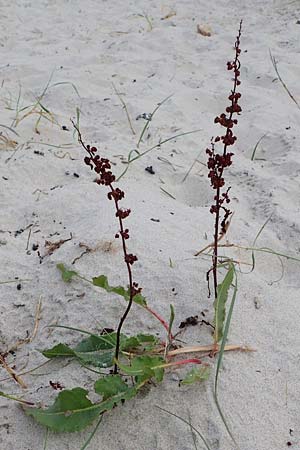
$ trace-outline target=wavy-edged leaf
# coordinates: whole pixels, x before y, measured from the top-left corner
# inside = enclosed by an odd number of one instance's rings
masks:
[[[81,362],[85,364],[104,368],[113,366],[113,360],[115,352],[116,340],[116,333],[114,332],[99,336],[91,334],[89,337],[84,339],[73,349],[66,345],[61,343],[48,350],[44,350],[42,353],[46,358],[65,357],[75,357]],[[126,339],[125,335],[121,335],[121,345]]]
[[[75,388],[71,390],[65,390],[59,393],[53,405],[46,409],[39,408],[23,407],[27,415],[31,416],[39,423],[55,431],[62,432],[69,432],[80,431],[90,424],[101,414],[112,409],[116,405],[121,402],[133,398],[137,392],[136,388],[132,387],[128,387],[125,391],[119,392],[103,401],[99,403],[92,403],[87,397],[88,392],[81,388]]]
[[[87,338],[83,339],[74,349],[74,351],[79,352],[90,352],[100,350],[106,350],[115,348],[116,344],[117,337],[117,333],[114,332],[101,335],[91,335]],[[121,335],[121,340],[124,340],[124,335]]]
[[[217,294],[217,298],[214,303],[215,315],[214,319],[215,329],[214,338],[215,342],[219,342],[223,336],[223,331],[226,314],[226,301],[227,303],[229,289],[232,283],[234,274],[234,267],[232,263],[230,263],[229,268],[225,277],[222,283],[218,285]]]
[[[75,356],[75,352],[68,346],[66,344],[60,343],[50,349],[42,351],[43,356],[50,359],[57,357],[70,357]]]
[[[71,390],[65,390],[59,393],[53,405],[47,409],[37,408],[32,408],[24,407],[25,413],[33,417],[39,423],[53,430],[61,432],[69,432],[80,431],[92,423],[99,414],[101,410],[98,405],[93,404],[87,397],[88,391],[81,388],[75,388]]]
[[[111,397],[117,394],[122,392],[126,392],[130,389],[127,384],[123,381],[120,375],[111,375],[102,378],[96,381],[94,387],[96,393],[103,396],[103,400],[106,400]]]
[[[75,271],[66,269],[66,268],[63,263],[58,263],[56,267],[60,270],[63,281],[67,282],[71,282],[71,281],[74,276],[78,276],[78,273]]]
[[[133,302],[143,307],[146,307],[147,306],[147,302],[145,297],[140,294],[136,294],[133,298]]]
[[[108,292],[113,292],[123,297],[127,300],[129,300],[129,295],[128,290],[121,286],[116,286],[114,287],[109,285],[107,277],[104,275],[100,275],[100,276],[92,278],[92,281],[95,286],[100,287],[104,289]]]
[[[153,349],[155,345],[159,343],[159,339],[155,336],[150,334],[137,334],[136,336],[132,336],[125,339],[121,346],[122,350],[128,351],[129,350],[138,349],[136,348],[141,347],[145,350],[149,350]]]
[[[92,281],[95,286],[100,287],[104,289],[108,292],[112,292],[123,297],[126,301],[129,301],[130,297],[129,291],[122,286],[111,286],[109,285],[107,277],[105,275],[101,275],[97,277],[93,277]],[[133,301],[141,306],[147,306],[147,304],[146,299],[140,294],[138,294],[133,297]]]
[[[206,366],[205,366],[198,368],[194,368],[190,371],[189,371],[185,377],[181,382],[181,384],[188,385],[188,384],[192,384],[196,382],[199,382],[204,381],[208,379],[210,374],[210,367]]]
[[[164,372],[164,368],[160,366],[162,366],[165,362],[163,358],[158,356],[137,356],[131,360],[131,365],[129,366],[124,365],[118,362],[120,369],[126,374],[136,377],[136,382],[139,384],[151,379],[152,377],[156,379],[156,381],[160,382],[163,380]]]

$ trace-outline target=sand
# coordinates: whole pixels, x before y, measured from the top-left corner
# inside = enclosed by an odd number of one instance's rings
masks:
[[[97,145],[102,154],[112,160],[117,175],[124,170],[128,153],[135,148],[145,121],[137,116],[152,111],[160,101],[172,95],[158,110],[140,147],[144,151],[171,136],[193,130],[200,131],[166,143],[133,163],[118,185],[127,193],[123,204],[133,210],[128,222],[131,232],[128,248],[140,258],[133,271],[150,305],[167,319],[171,302],[176,310],[175,330],[186,317],[205,312],[207,321],[213,318],[212,300],[208,298],[205,276],[211,261],[204,257],[195,258],[194,253],[211,242],[213,217],[208,213],[213,194],[207,177],[205,148],[219,131],[213,117],[223,112],[232,83],[225,63],[233,57],[233,46],[240,18],[244,19],[241,47],[242,113],[236,133],[238,137],[233,164],[228,171],[234,214],[226,239],[241,246],[250,246],[263,224],[271,217],[255,245],[300,258],[299,233],[300,111],[279,82],[271,62],[269,50],[278,62],[278,70],[296,100],[300,101],[299,72],[299,4],[295,1],[192,0],[163,2],[129,1],[2,1],[0,7],[0,97],[1,221],[0,225],[1,281],[19,279],[1,286],[0,323],[0,349],[3,354],[21,340],[30,337],[34,327],[37,303],[42,302],[38,331],[33,340],[18,347],[6,360],[18,374],[44,363],[45,359],[39,351],[63,341],[74,345],[81,336],[69,330],[47,328],[53,323],[82,328],[96,333],[104,327],[116,327],[125,305],[122,301],[79,280],[67,285],[61,279],[55,264],[62,262],[68,266],[84,251],[83,244],[96,250],[83,256],[72,266],[87,277],[106,274],[112,284],[126,284],[127,280],[119,242],[113,238],[117,228],[111,203],[106,200],[106,193],[92,182],[94,176],[83,163],[83,153],[76,140],[69,118],[76,120],[76,108],[80,108],[80,127],[86,142]],[[282,259],[284,273],[279,259],[273,255],[257,253],[255,270],[247,275],[252,266],[240,264],[238,295],[228,342],[252,347],[256,352],[226,354],[220,380],[219,399],[229,424],[241,450],[276,450],[300,446],[299,395],[299,355],[300,283],[298,262]],[[185,424],[157,409],[156,404],[190,420],[203,433],[213,450],[235,448],[220,418],[213,399],[213,374],[208,382],[191,386],[178,386],[183,371],[167,372],[164,382],[140,394],[133,400],[107,414],[88,448],[92,450],[190,450],[195,448],[191,432]],[[45,405],[52,402],[57,393],[48,383],[60,381],[66,388],[91,386],[97,375],[82,369],[74,362],[56,361],[22,377],[28,388],[24,389],[7,376],[6,370],[0,366],[0,390]],[[24,414],[17,403],[0,399],[0,450],[34,450],[44,448],[45,430]],[[156,320],[136,306],[124,328],[127,333],[146,332],[166,336]],[[48,434],[47,450],[79,450],[92,428],[76,434]],[[181,337],[188,344],[200,345],[212,343],[210,328],[198,325],[187,329]],[[50,85],[40,102],[51,112],[54,123],[44,118],[37,124],[39,135],[35,130],[38,109],[21,109],[35,103],[52,75]],[[32,245],[38,245],[41,256],[47,252],[45,241],[55,242],[73,237],[41,261]],[[224,248],[223,254],[251,264],[251,252]],[[211,37],[197,33],[197,25],[211,30]],[[126,104],[135,134],[131,130],[120,96]],[[254,161],[250,160],[253,149],[262,136]],[[155,175],[144,171],[152,165]],[[2,126],[12,127],[16,134]]]

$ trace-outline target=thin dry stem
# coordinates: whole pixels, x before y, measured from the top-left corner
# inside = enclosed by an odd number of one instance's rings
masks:
[[[9,366],[5,360],[5,358],[0,353],[0,363],[1,363],[3,367],[16,382],[24,389],[28,388],[27,387],[27,386],[20,376],[18,376],[14,370]]]

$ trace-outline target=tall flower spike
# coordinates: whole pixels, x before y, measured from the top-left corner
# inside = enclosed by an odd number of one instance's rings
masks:
[[[130,214],[132,210],[120,208],[119,202],[125,197],[125,193],[117,187],[114,187],[115,177],[111,170],[111,164],[109,160],[99,156],[97,147],[91,147],[83,142],[79,128],[72,122],[78,134],[78,140],[81,145],[88,154],[84,159],[85,164],[87,165],[98,174],[96,181],[98,185],[106,185],[110,190],[107,195],[109,200],[113,200],[114,202],[116,213],[119,223],[119,231],[115,235],[116,240],[121,237],[124,260],[127,267],[129,286],[129,301],[126,309],[120,320],[117,330],[115,358],[117,362],[119,355],[121,330],[124,322],[132,306],[134,296],[140,293],[141,289],[136,282],[133,281],[132,270],[131,266],[138,260],[137,256],[127,252],[127,241],[129,238],[129,229],[124,227],[123,222]],[[118,367],[115,363],[114,370],[115,375],[118,371]]]
[[[215,300],[217,297],[217,289],[218,285],[217,278],[218,250],[218,241],[222,235],[226,234],[227,222],[232,212],[225,204],[229,204],[230,200],[229,193],[230,187],[227,188],[226,192],[222,192],[222,188],[226,185],[224,172],[227,167],[231,166],[234,153],[227,151],[230,146],[234,145],[237,139],[233,132],[233,128],[237,125],[238,121],[234,115],[238,116],[241,113],[242,109],[238,102],[242,95],[236,89],[241,83],[239,78],[240,74],[240,63],[239,56],[241,52],[240,47],[240,41],[242,26],[242,21],[241,21],[235,44],[235,57],[233,61],[227,62],[227,69],[233,72],[233,87],[229,96],[230,105],[226,107],[226,113],[221,114],[215,118],[214,122],[222,127],[226,130],[224,135],[213,138],[211,142],[211,148],[205,149],[208,156],[207,166],[209,170],[208,175],[212,187],[216,192],[214,199],[214,203],[210,208],[210,213],[215,215],[214,236],[214,245],[212,261],[212,268],[209,270],[208,275],[212,270],[214,282],[214,292]],[[220,144],[221,142],[223,147],[220,153],[216,152],[215,146]]]

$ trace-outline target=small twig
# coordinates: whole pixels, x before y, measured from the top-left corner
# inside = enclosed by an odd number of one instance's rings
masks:
[[[72,233],[70,233],[70,238],[64,239],[60,239],[60,240],[55,242],[45,241],[46,252],[45,253],[43,256],[41,256],[42,259],[47,256],[49,256],[51,255],[65,243],[73,239]]]
[[[212,345],[200,346],[189,346],[169,351],[167,356],[174,356],[182,354],[190,353],[203,352],[209,352],[213,350],[217,352],[221,351],[220,350],[220,346],[219,345],[211,344]],[[257,351],[247,346],[235,345],[226,345],[224,349],[224,351],[233,351],[252,352]]]
[[[25,375],[30,374],[42,367],[48,364],[53,360],[50,359],[39,365],[34,368],[30,369],[26,371],[22,371],[22,372],[18,374],[19,377]],[[11,378],[9,377],[5,377],[7,378],[0,379],[0,382],[8,381]],[[35,376],[43,375],[45,374],[35,374]]]
[[[170,197],[175,200],[176,200],[176,197],[174,196],[166,190],[164,188],[160,187],[160,191],[161,190]]]
[[[26,248],[27,251],[29,247],[29,243],[32,230],[32,228],[30,225],[28,236]]]
[[[221,231],[218,238],[217,242],[219,243],[224,237],[227,233],[228,230],[231,223],[232,218],[234,214],[234,212],[229,216],[229,220],[226,222],[225,229],[225,233]],[[215,242],[209,244],[208,245],[196,253],[195,252],[194,256],[198,256],[202,253],[211,248],[214,248],[215,244]]]
[[[22,388],[26,389],[27,387],[27,385],[25,383],[6,362],[4,357],[0,353],[0,362],[5,370],[9,373],[9,374]]]

